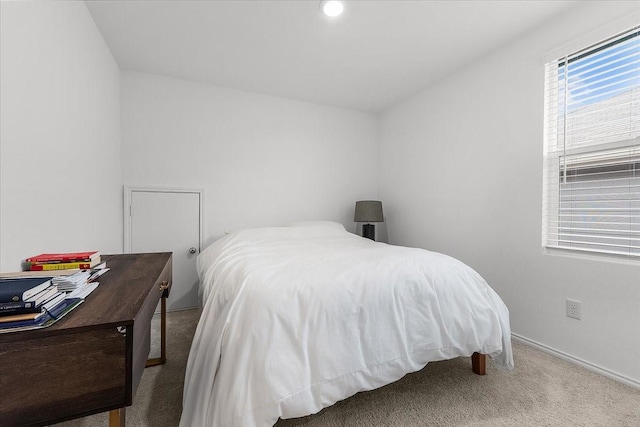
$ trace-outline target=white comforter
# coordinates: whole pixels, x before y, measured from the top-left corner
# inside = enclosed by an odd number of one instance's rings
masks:
[[[290,418],[308,415],[360,391],[375,389],[422,368],[429,362],[470,355],[476,351],[490,355],[495,365],[507,368],[513,367],[508,311],[501,299],[476,272],[456,259],[438,253],[375,242],[347,232],[341,226],[325,225],[248,229],[225,236],[203,251],[198,260],[203,311],[190,352],[186,373],[180,426],[272,426],[279,417]]]

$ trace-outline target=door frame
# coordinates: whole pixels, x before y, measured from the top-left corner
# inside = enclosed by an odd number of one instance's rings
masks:
[[[139,192],[164,193],[183,193],[198,194],[199,198],[199,230],[198,253],[202,250],[201,246],[204,239],[204,189],[173,188],[169,187],[156,187],[136,186],[124,185],[123,221],[124,241],[124,253],[131,253],[132,239],[132,221],[131,210],[132,192]]]

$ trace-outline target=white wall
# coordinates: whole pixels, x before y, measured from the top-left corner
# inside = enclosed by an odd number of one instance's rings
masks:
[[[14,271],[20,268],[20,260],[38,253],[98,249],[106,253],[122,252],[122,200],[120,156],[119,71],[110,52],[83,2],[0,2],[0,43],[1,62],[0,76],[0,271]]]
[[[133,72],[123,72],[121,78],[124,184],[135,186],[190,188],[203,188],[205,192],[205,245],[229,231],[244,227],[280,225],[299,220],[336,220],[354,232],[353,213],[356,200],[377,197],[377,119],[375,115],[223,88],[171,78]]]
[[[640,3],[586,2],[570,15],[564,15],[508,47],[467,67],[381,115],[380,130],[380,182],[379,195],[385,204],[389,238],[392,243],[421,247],[453,255],[475,268],[503,298],[510,309],[513,332],[585,361],[640,384],[640,334],[640,266],[636,265],[545,255],[541,249],[543,101],[544,56],[551,50],[640,8]],[[582,301],[583,319],[579,321],[565,317],[565,297]]]

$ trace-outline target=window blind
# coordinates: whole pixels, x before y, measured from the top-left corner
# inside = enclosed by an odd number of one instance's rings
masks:
[[[544,247],[640,257],[640,26],[545,65],[545,110],[543,192],[543,243]]]

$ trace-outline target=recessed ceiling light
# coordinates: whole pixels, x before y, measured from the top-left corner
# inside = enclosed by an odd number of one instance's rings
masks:
[[[338,16],[342,14],[344,10],[344,6],[342,1],[334,0],[323,0],[320,2],[320,6],[324,14],[330,17],[334,17]]]

